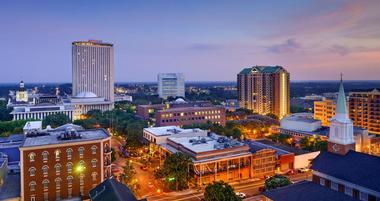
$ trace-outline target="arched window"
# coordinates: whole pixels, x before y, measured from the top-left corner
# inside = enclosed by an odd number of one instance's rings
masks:
[[[43,185],[43,189],[46,190],[48,189],[49,184],[49,180],[45,179],[45,181],[44,179],[42,183]]]
[[[46,165],[45,164],[42,168],[43,172],[43,175],[46,176],[48,175],[48,170],[50,168]]]
[[[61,180],[62,182],[61,177],[60,179],[59,177],[55,179],[56,187],[56,189],[60,189],[61,185]]]
[[[80,158],[83,158],[84,153],[84,149],[85,148],[82,147],[78,148],[78,150]]]
[[[94,159],[90,162],[92,163],[92,167],[96,167],[97,165],[97,159]]]
[[[30,169],[29,167],[29,172],[30,176],[35,176],[36,170],[36,168],[32,167]]]
[[[94,144],[91,148],[92,152],[92,154],[96,154],[97,150],[97,146],[95,145]]]
[[[67,155],[67,158],[70,160],[72,157],[73,150],[70,148],[69,147],[66,151]]]
[[[61,159],[60,158],[61,151],[57,149],[58,150],[55,150],[54,154],[55,152],[55,159],[57,160]]]
[[[97,172],[94,172],[90,175],[92,176],[92,180],[93,182],[97,181]]]
[[[45,163],[48,159],[48,154],[50,154],[46,151],[45,150],[42,154],[43,160]]]
[[[67,181],[68,185],[69,188],[73,186],[72,185],[73,177],[71,175],[67,177]]]
[[[29,190],[31,191],[35,191],[36,186],[36,182],[35,181],[31,181],[29,184]]]
[[[80,174],[80,185],[83,186],[84,184],[84,174]]]
[[[58,174],[59,176],[61,169],[61,164],[56,164],[55,167],[56,174]]]
[[[34,162],[35,160],[35,156],[37,155],[33,152],[29,153],[28,157],[29,155],[29,160],[30,162]]]
[[[67,165],[67,172],[70,173],[72,172],[72,167],[74,165],[70,162],[68,163],[67,163],[66,167]]]

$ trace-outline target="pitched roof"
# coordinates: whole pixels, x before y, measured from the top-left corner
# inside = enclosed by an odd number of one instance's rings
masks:
[[[284,70],[284,68],[280,66],[253,66],[249,68],[245,68],[238,74],[251,74],[252,72],[252,70],[256,70],[259,73],[275,73],[281,70]]]
[[[375,191],[380,192],[380,183],[379,185],[380,177],[380,157],[378,157],[366,154],[353,151],[349,151],[346,155],[340,155],[329,152],[323,152],[319,155],[313,160],[311,168],[315,171],[317,171],[339,179],[361,186]]]
[[[100,184],[90,191],[89,195],[91,200],[94,201],[112,200],[113,201],[138,201],[130,189],[125,185],[119,182],[115,179],[113,178],[109,178]]]
[[[262,193],[267,197],[274,201],[332,201],[352,201],[357,200],[343,193],[338,192],[309,181],[303,181],[288,186],[269,191]]]

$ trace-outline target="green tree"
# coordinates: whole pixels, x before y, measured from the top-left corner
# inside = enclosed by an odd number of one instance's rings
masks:
[[[17,133],[21,133],[23,132],[23,128],[25,124],[28,120],[17,120],[13,121],[6,121],[0,122],[0,136],[4,137],[5,136],[9,136],[10,134]]]
[[[167,186],[170,189],[178,191],[179,190],[187,189],[191,178],[190,169],[191,168],[193,163],[190,157],[180,152],[171,155],[166,158],[163,165],[163,168],[156,172],[156,177],[159,178],[164,178]]]
[[[277,188],[280,187],[286,186],[291,184],[291,181],[286,177],[282,175],[276,175],[269,178],[265,181],[265,190],[272,190]]]
[[[0,102],[0,121],[8,121],[12,120],[12,115],[10,114],[12,110],[12,108],[8,108],[7,106],[7,102],[2,100]]]
[[[71,122],[70,117],[62,113],[57,113],[46,116],[42,123],[45,128],[48,124],[49,125],[53,128],[55,128],[68,123]]]
[[[218,181],[212,183],[207,186],[204,193],[204,197],[205,201],[238,201],[243,200],[237,196],[234,191],[233,187],[226,183],[222,181]]]

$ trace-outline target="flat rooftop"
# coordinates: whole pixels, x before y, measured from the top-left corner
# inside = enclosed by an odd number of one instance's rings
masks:
[[[292,153],[296,155],[300,155],[308,153],[311,153],[308,151],[304,150],[295,148],[278,143],[273,142],[269,140],[263,139],[254,141],[252,142],[257,142],[254,144],[261,144],[262,147],[263,145],[273,149],[276,150],[279,155],[282,155]]]
[[[48,131],[45,133],[46,135],[31,137],[26,137],[24,144],[20,147],[29,147],[46,145],[61,144],[76,142],[87,141],[95,140],[104,139],[109,137],[109,133],[106,130],[102,129],[91,129],[87,130],[81,130],[76,132],[82,136],[79,138],[70,139],[68,140],[58,139],[59,136],[65,132],[65,131],[58,130]]]
[[[146,131],[156,136],[168,136],[178,134],[191,133],[202,132],[206,132],[198,128],[194,129],[183,129],[179,127],[175,126],[165,126],[163,127],[158,127],[144,128],[144,131]]]
[[[210,137],[187,137],[173,138],[169,138],[169,140],[173,141],[173,142],[181,145],[187,149],[193,152],[198,154],[199,153],[211,151],[220,150],[228,148],[242,147],[246,145],[245,144],[236,140],[230,139],[214,134]],[[226,140],[221,141],[222,138]]]
[[[225,109],[222,107],[216,106],[212,107],[208,107],[194,106],[189,106],[185,107],[177,107],[161,110],[157,112],[174,112],[178,111],[179,112],[183,111],[187,111],[204,110],[210,110],[221,109]]]
[[[313,118],[312,118],[304,116],[295,115],[291,115],[286,117],[282,120],[293,121],[295,121],[309,123],[319,122],[321,121]]]

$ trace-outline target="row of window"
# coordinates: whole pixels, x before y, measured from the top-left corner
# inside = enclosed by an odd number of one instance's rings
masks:
[[[62,166],[62,165],[58,163],[54,166],[56,174],[56,175],[60,175],[61,170]],[[48,175],[49,166],[45,165],[42,168],[43,176],[45,177],[49,176]],[[34,167],[30,167],[28,171],[29,172],[29,176],[35,176],[36,174],[36,170],[38,170]],[[73,165],[73,164],[74,163],[70,162],[66,164],[67,171],[68,173],[72,173]],[[97,159],[93,159],[91,162],[92,167],[95,168],[97,167]],[[84,161],[80,161],[78,165],[78,167],[85,167],[85,163]]]
[[[67,159],[72,159],[73,149],[71,148],[67,148],[66,151]],[[30,152],[28,156],[29,156],[29,160],[30,162],[34,162],[36,158],[36,154],[34,152]],[[54,151],[54,155],[56,160],[59,160],[61,156],[61,150],[58,149]],[[47,162],[49,154],[49,152],[47,151],[43,151],[42,154],[42,158],[44,162]],[[83,147],[79,147],[78,149],[79,157],[82,158],[83,158],[85,148]],[[97,152],[97,146],[95,145],[91,147],[92,154],[96,154]]]

